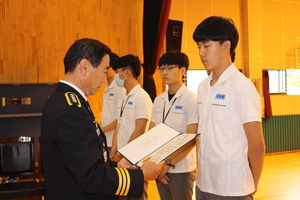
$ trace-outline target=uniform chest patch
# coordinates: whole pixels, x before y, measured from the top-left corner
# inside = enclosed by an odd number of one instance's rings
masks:
[[[182,106],[176,106],[175,109],[179,109],[182,110]]]
[[[216,94],[215,100],[216,99],[226,100],[225,99],[226,95],[222,94]]]

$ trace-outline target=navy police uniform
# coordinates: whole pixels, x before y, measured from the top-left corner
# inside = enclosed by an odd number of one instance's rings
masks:
[[[60,82],[55,91],[49,99],[44,109],[42,119],[42,128],[41,132],[42,138],[42,145],[43,167],[45,178],[45,198],[48,200],[64,200],[68,199],[77,200],[105,200],[118,199],[118,196],[125,196],[138,197],[142,195],[144,182],[142,170],[138,169],[133,169],[117,168],[115,162],[111,162],[107,153],[106,140],[104,134],[95,120],[92,112],[88,104],[85,100],[75,89],[68,85]]]

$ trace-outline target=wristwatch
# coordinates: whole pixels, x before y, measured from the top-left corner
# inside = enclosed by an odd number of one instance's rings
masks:
[[[174,170],[175,166],[176,165],[172,165],[171,160],[170,158],[169,158],[165,160],[165,164],[173,168]]]

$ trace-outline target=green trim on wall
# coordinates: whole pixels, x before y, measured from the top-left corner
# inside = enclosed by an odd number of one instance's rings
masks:
[[[265,140],[266,146],[266,153],[271,153],[287,151],[300,150],[300,115],[292,115],[290,116],[277,116],[273,117],[265,118],[262,119],[262,123]]]

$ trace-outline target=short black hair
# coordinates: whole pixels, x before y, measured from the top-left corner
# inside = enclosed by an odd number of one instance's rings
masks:
[[[234,62],[235,58],[235,50],[238,43],[239,37],[238,31],[237,30],[232,19],[218,16],[212,16],[203,20],[196,28],[193,34],[193,38],[195,42],[220,41],[220,45],[221,44],[227,40],[231,41],[231,46],[230,51],[232,62]]]
[[[110,60],[110,61],[109,65],[112,66],[113,64],[119,57],[116,53],[112,52],[109,54]]]
[[[178,65],[179,67],[180,68],[185,67],[187,71],[188,70],[189,64],[189,60],[187,55],[177,50],[171,50],[161,56],[158,64],[160,68],[163,65]]]
[[[92,39],[88,38],[84,38],[77,40],[71,45],[64,58],[65,73],[72,72],[74,71],[76,67],[82,59],[86,59],[91,63],[94,68],[98,67],[103,57],[111,52],[111,50],[108,46],[97,40]]]
[[[134,78],[137,79],[137,78],[140,74],[141,68],[141,63],[138,57],[131,54],[129,54],[124,56],[123,56],[116,60],[113,64],[113,66],[112,66],[115,71],[120,68],[122,68],[123,71],[127,69],[129,69],[132,73]]]

